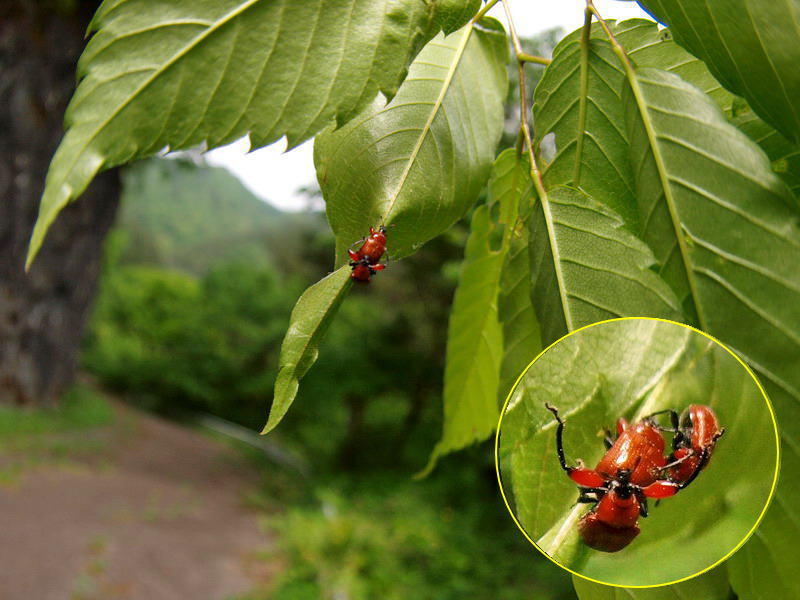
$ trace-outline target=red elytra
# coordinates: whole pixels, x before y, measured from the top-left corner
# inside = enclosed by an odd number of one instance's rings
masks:
[[[617,422],[617,439],[606,438],[607,451],[594,469],[567,466],[563,446],[563,432],[565,425],[556,408],[545,404],[557,421],[556,446],[560,466],[580,489],[579,502],[594,503],[593,508],[580,520],[578,528],[582,539],[588,546],[601,551],[616,552],[628,546],[639,533],[638,518],[648,516],[647,498],[661,499],[672,496],[689,485],[704,467],[713,444],[719,437],[714,419],[714,433],[708,436],[699,420],[697,429],[686,427],[679,429],[677,413],[671,410],[662,412],[670,413],[677,442],[673,441],[673,453],[669,459],[664,455],[665,442],[659,426],[651,415],[632,425],[622,418]],[[700,457],[688,477],[680,481],[663,477],[696,456]],[[697,410],[689,410],[689,423],[692,415],[713,414],[710,408],[693,405]],[[687,451],[683,457],[674,456],[679,448]],[[699,454],[692,446],[694,438],[698,441]]]
[[[614,478],[620,470],[630,471],[630,483],[641,486],[647,486],[657,480],[667,462],[665,455],[665,441],[655,422],[650,419],[643,419],[632,426],[624,419],[619,419],[617,426],[618,436],[606,453],[598,463],[595,470],[605,481]]]
[[[348,255],[350,258],[350,265],[353,269],[351,279],[362,282],[369,282],[372,275],[381,270],[385,269],[386,265],[379,262],[386,252],[387,236],[385,226],[381,225],[376,229],[370,226],[370,233],[368,237],[354,243],[348,251]],[[353,245],[362,244],[357,250],[353,250]]]

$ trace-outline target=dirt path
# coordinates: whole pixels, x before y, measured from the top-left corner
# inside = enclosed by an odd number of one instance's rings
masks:
[[[15,484],[0,486],[0,600],[219,600],[248,591],[269,575],[259,571],[254,554],[269,547],[269,541],[259,529],[257,514],[245,507],[244,496],[258,480],[257,475],[228,449],[193,431],[118,405],[116,425],[99,433],[108,437],[99,452],[63,464],[42,466],[26,471]]]

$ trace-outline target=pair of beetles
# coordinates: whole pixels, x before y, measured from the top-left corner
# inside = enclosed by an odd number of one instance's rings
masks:
[[[593,508],[581,518],[578,526],[581,537],[588,546],[600,551],[615,552],[625,548],[639,533],[638,518],[648,516],[647,498],[658,500],[673,496],[691,484],[708,464],[717,441],[724,433],[713,410],[709,406],[692,404],[681,415],[670,409],[654,413],[633,424],[621,418],[617,423],[617,436],[614,440],[607,430],[605,440],[606,452],[594,469],[586,468],[580,460],[575,468],[567,465],[563,445],[564,422],[555,407],[544,404],[557,420],[556,448],[560,466],[579,488],[579,503],[594,503]],[[665,440],[662,432],[672,432],[671,454],[665,455]],[[661,414],[669,414],[670,427],[661,427],[654,418]]]

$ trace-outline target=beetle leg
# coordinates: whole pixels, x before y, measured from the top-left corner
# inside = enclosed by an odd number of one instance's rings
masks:
[[[647,497],[643,492],[642,488],[638,488],[635,490],[635,494],[639,503],[639,513],[642,518],[648,518],[648,506]]]
[[[679,465],[695,455],[694,450],[692,449],[688,449],[688,453],[679,459],[674,460],[671,462],[665,465],[658,470],[665,471],[678,465]],[[674,458],[674,455],[670,455],[671,458]]]
[[[656,428],[661,431],[666,431],[676,433],[680,433],[679,422],[679,415],[674,409],[666,409],[665,410],[657,411],[645,417],[643,419],[654,421],[653,417],[663,414],[669,414],[670,420],[670,427],[664,427],[656,424]]]
[[[349,246],[349,249],[351,249],[355,246],[361,244],[362,244],[367,241],[367,238],[361,238],[361,239],[354,242]]]
[[[606,492],[606,488],[599,487],[597,488],[581,488],[577,503],[596,503],[600,501]]]
[[[711,456],[711,453],[717,440],[725,433],[725,429],[723,428],[713,436],[710,444],[703,449],[699,460],[695,469],[687,480],[681,483],[678,488],[680,490],[685,489],[688,485],[694,481],[707,464]]]

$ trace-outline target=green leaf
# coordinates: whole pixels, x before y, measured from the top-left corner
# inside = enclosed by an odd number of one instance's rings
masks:
[[[637,215],[625,132],[623,127],[624,115],[620,97],[624,75],[607,41],[593,38],[588,46],[585,67],[581,63],[581,30],[577,30],[562,40],[554,50],[552,62],[545,71],[534,92],[535,147],[542,148],[542,140],[555,145],[556,153],[544,170],[544,182],[548,187],[563,184],[581,188],[597,201],[607,206],[621,216],[626,223],[636,223]],[[587,69],[586,86],[582,89],[581,80],[582,67]],[[585,106],[585,118],[581,120],[581,105]]]
[[[377,224],[395,225],[389,232],[389,250],[395,259],[410,254],[422,244],[447,229],[473,205],[486,181],[503,128],[503,107],[507,85],[507,41],[502,27],[496,20],[486,18],[447,37],[438,37],[428,44],[411,66],[408,76],[395,97],[388,105],[378,101],[341,129],[324,131],[315,141],[315,161],[318,179],[326,202],[328,219],[337,237],[337,259],[340,265],[346,260],[346,248]]]
[[[585,325],[610,318],[633,315],[672,318],[679,318],[679,306],[669,286],[651,270],[655,260],[646,245],[623,227],[623,222],[618,215],[579,191],[562,187],[550,191],[537,205],[531,221],[530,259],[532,270],[532,300],[541,326],[543,343],[550,343],[568,332]]]
[[[452,22],[457,5],[472,6],[469,0],[447,0],[441,14],[437,5],[421,0],[336,1],[314,0],[224,0],[197,2],[166,2],[162,0],[106,0],[96,14],[90,30],[95,32],[78,64],[79,85],[66,114],[67,132],[53,159],[29,253],[29,263],[35,255],[50,224],[67,203],[79,196],[98,171],[167,149],[175,150],[204,144],[213,148],[249,134],[252,147],[264,146],[286,135],[291,148],[314,134],[335,119],[344,122],[372,101],[380,90],[389,97],[397,90],[413,57],[436,32],[435,19]]]
[[[546,144],[554,144],[557,152],[545,169],[544,180],[547,185],[571,185],[582,189],[593,198],[618,213],[631,230],[637,231],[638,216],[626,132],[624,126],[624,110],[621,97],[625,74],[610,46],[605,32],[596,22],[591,29],[591,36],[584,58],[581,49],[581,29],[576,30],[562,40],[554,51],[552,64],[547,68],[534,96],[535,143],[538,148],[548,136],[553,137]],[[635,64],[641,67],[656,67],[678,74],[712,96],[723,109],[730,110],[734,97],[717,82],[703,63],[676,44],[668,31],[660,30],[654,22],[641,19],[633,19],[620,22],[609,21],[609,25]],[[585,86],[580,83],[584,70],[586,74]]]
[[[498,399],[501,368],[505,366],[509,348],[503,344],[503,330],[498,312],[498,301],[502,296],[501,281],[508,266],[509,251],[518,235],[520,212],[527,213],[533,198],[529,163],[513,149],[506,149],[494,162],[488,186],[489,194],[487,204],[477,208],[472,217],[471,229],[449,323],[444,388],[444,424],[442,438],[433,451],[428,465],[421,475],[428,473],[440,456],[486,438],[493,433],[499,416]],[[508,332],[509,318],[518,326],[534,325],[519,308],[520,298],[511,301],[515,313],[503,316],[503,326]],[[514,344],[532,339],[532,329],[510,333]],[[516,371],[515,379],[527,364],[528,360]],[[527,270],[514,275],[527,279]],[[529,350],[517,348],[524,358]],[[527,244],[520,249],[527,251]]]
[[[530,174],[530,165],[525,155],[519,154],[513,149],[507,149],[496,159],[489,183],[489,205],[499,213],[498,221],[503,225],[503,248],[505,259],[502,269],[498,299],[498,313],[503,333],[503,352],[498,390],[498,401],[501,406],[517,378],[541,350],[541,342],[538,322],[531,303],[528,222],[534,201],[533,186]]]
[[[772,401],[779,419],[781,435],[781,473],[775,496],[763,521],[752,537],[727,563],[727,569],[732,587],[742,600],[754,598],[800,598],[800,580],[797,576],[796,557],[797,541],[800,537],[800,516],[797,509],[797,499],[800,494],[800,405],[795,398],[768,382],[765,387]]]
[[[420,476],[424,476],[432,470],[440,456],[486,438],[494,431],[498,419],[497,392],[502,351],[502,331],[498,320],[497,301],[501,271],[505,253],[491,248],[492,225],[487,204],[477,207],[473,215],[470,234],[449,321],[443,398],[444,406],[443,434],[433,451],[428,464]]]
[[[612,587],[599,584],[577,577],[573,577],[573,584],[580,600],[730,600],[730,590],[724,568],[720,567],[685,582],[664,587],[645,589],[636,589]]]
[[[504,491],[512,490],[515,515],[529,536],[554,559],[588,577],[617,585],[655,585],[688,577],[723,560],[753,529],[768,499],[777,473],[778,462],[776,433],[766,401],[755,380],[731,353],[701,334],[668,322],[636,319],[601,324],[573,334],[546,351],[533,365],[514,392],[501,424],[499,453]],[[635,419],[665,408],[680,410],[699,399],[713,407],[726,431],[710,464],[698,481],[675,497],[651,507],[650,516],[640,521],[641,532],[631,545],[616,554],[593,551],[580,542],[576,525],[589,506],[576,504],[576,488],[559,467],[555,449],[555,422],[543,403],[556,404],[566,422],[564,441],[568,464],[581,459],[591,466],[603,456],[602,427],[611,429],[619,416]],[[742,469],[742,456],[747,456],[748,469]]]
[[[291,314],[289,327],[282,344],[279,360],[279,370],[275,385],[273,400],[268,420],[262,433],[268,433],[277,425],[286,413],[297,395],[299,382],[317,360],[320,343],[336,312],[351,286],[351,270],[349,266],[343,266],[307,289],[297,302]]]
[[[636,94],[628,93],[630,140],[639,160],[641,211],[652,216],[644,235],[664,263],[664,275],[696,318],[699,326],[729,344],[757,370],[775,401],[777,413],[783,426],[784,474],[775,500],[756,536],[733,558],[729,570],[733,587],[745,597],[768,597],[773,592],[791,591],[781,597],[790,597],[800,592],[794,573],[792,549],[800,532],[794,504],[800,470],[798,456],[800,434],[795,424],[800,416],[800,375],[796,367],[800,358],[800,229],[790,192],[771,171],[768,160],[753,142],[726,121],[717,108],[696,89],[673,76],[657,71],[638,73]]]
[[[732,123],[758,144],[767,155],[771,162],[772,170],[784,180],[796,197],[800,197],[800,146],[792,143],[756,115],[748,106],[743,110],[737,110],[731,119]]]
[[[480,9],[481,0],[438,0],[435,6],[437,23],[445,34],[450,34],[456,31],[466,24]]]
[[[511,239],[501,277],[500,292],[498,300],[498,310],[503,331],[504,345],[497,399],[502,404],[517,378],[542,349],[540,328],[531,300],[530,260],[528,248],[530,241],[527,227],[523,227]]]
[[[661,275],[677,293],[691,322],[734,347],[763,376],[800,399],[800,371],[795,367],[800,356],[800,230],[790,191],[772,171],[764,154],[751,140],[726,121],[718,107],[699,90],[674,75],[654,69],[637,70],[633,86],[626,91],[629,138],[634,159],[643,235],[661,264]]]
[[[800,107],[797,102],[800,92],[800,69],[796,68],[800,60],[800,4],[794,0],[767,2],[760,0],[640,0],[642,4],[660,20],[668,24],[677,42],[705,62],[717,79],[733,92],[745,98],[760,116],[794,142],[800,142]]]

